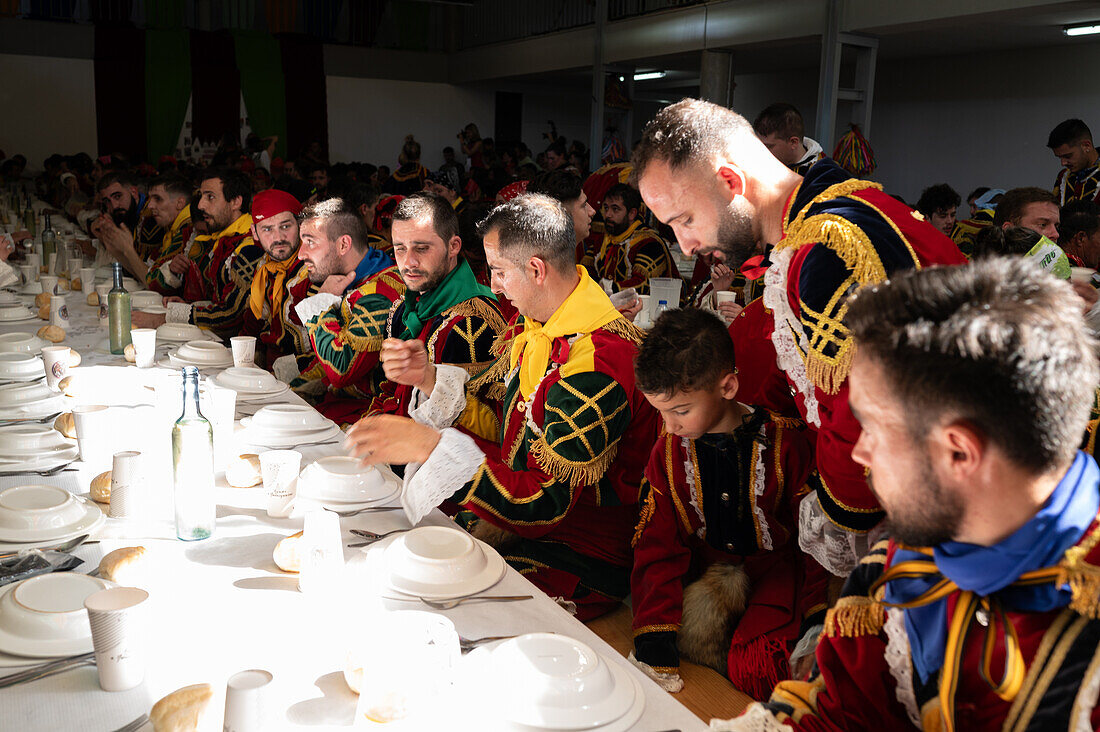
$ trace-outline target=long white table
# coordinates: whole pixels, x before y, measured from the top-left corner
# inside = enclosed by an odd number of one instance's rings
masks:
[[[146,679],[139,688],[114,694],[100,690],[95,669],[86,667],[0,692],[0,730],[55,732],[59,730],[113,730],[146,712],[163,695],[188,684],[207,682],[213,686],[219,720],[227,677],[238,671],[257,667],[273,672],[279,729],[341,729],[353,724],[356,699],[341,675],[347,653],[359,632],[386,622],[387,612],[428,609],[420,603],[382,599],[353,580],[337,601],[323,601],[296,591],[296,576],[279,572],[271,558],[277,541],[302,529],[302,516],[274,520],[266,515],[262,488],[236,489],[219,482],[217,531],[211,539],[190,543],[174,540],[170,515],[163,512],[171,501],[171,474],[163,470],[149,481],[150,498],[161,506],[161,514],[144,523],[108,519],[97,544],[82,547],[75,553],[87,562],[76,571],[93,570],[104,553],[123,546],[145,545],[157,569],[149,602],[153,628]],[[645,712],[631,729],[640,732],[706,729],[694,715],[629,664],[597,636],[511,568],[491,594],[532,594],[532,600],[511,603],[463,605],[445,612],[464,638],[552,631],[582,641],[640,681],[645,694]],[[83,354],[78,377],[106,385],[82,401],[115,404],[152,399],[142,385],[149,372],[128,366],[121,357],[95,352],[95,346],[107,333],[96,325],[94,309],[77,293],[68,299],[72,323],[65,343]],[[118,435],[117,449],[155,449],[167,446],[168,435],[137,419]],[[374,531],[409,527],[402,511],[365,514],[341,521],[344,544],[356,539],[347,532],[354,527]],[[76,493],[87,493],[93,471],[87,468],[50,477],[0,478],[0,488],[36,482],[55,484]],[[485,729],[482,710],[472,703],[453,699],[447,712],[449,728]],[[341,445],[302,446],[303,466],[322,455],[341,454]],[[35,331],[41,323],[0,325],[0,332]],[[436,510],[422,524],[447,525],[450,520]],[[350,567],[361,563],[361,549],[344,549]],[[391,729],[416,729],[424,727],[390,724]],[[281,401],[301,401],[289,393]],[[0,674],[19,670],[0,667]]]

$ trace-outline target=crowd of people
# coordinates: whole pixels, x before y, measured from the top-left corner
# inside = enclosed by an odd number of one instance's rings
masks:
[[[625,159],[585,172],[586,151],[555,136],[535,159],[522,143],[496,146],[469,124],[459,135],[463,164],[449,147],[439,171],[426,170],[415,138],[404,140],[396,167],[326,163],[318,145],[293,162],[274,159],[268,140],[227,145],[201,170],[163,158],[155,171],[119,158],[51,157],[34,183],[39,196],[83,226],[134,276],[165,296],[166,314],[133,313],[135,328],[189,322],[224,338],[243,333],[259,337],[258,362],[348,431],[347,450],[366,461],[391,464],[404,476],[403,502],[414,517],[439,507],[583,621],[610,612],[629,596],[634,628],[633,662],[670,693],[682,690],[681,657],[714,668],[759,702],[720,729],[892,729],[1095,728],[1100,719],[1100,470],[1093,458],[1098,414],[1095,270],[1100,266],[1100,161],[1087,125],[1073,118],[1053,128],[1047,143],[1062,168],[1052,187],[974,189],[961,219],[961,196],[945,183],[926,188],[914,208],[828,159],[791,104],[772,104],[752,121],[706,101],[686,100],[660,110]],[[680,301],[644,330],[633,323],[653,278],[680,278],[675,249],[696,260]],[[8,182],[24,176],[25,160],[0,162]]]

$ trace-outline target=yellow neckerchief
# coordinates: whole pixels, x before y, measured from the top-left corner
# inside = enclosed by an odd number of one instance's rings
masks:
[[[453,209],[457,210],[459,206],[463,203],[463,198],[459,195],[451,204]]]
[[[637,219],[619,235],[613,237],[606,232],[602,241],[600,251],[596,259],[597,266],[601,266],[604,262],[604,258],[610,248],[615,247],[628,240],[635,234],[642,224],[641,219]]]
[[[971,591],[963,591],[950,579],[944,577],[923,594],[905,603],[894,604],[883,602],[886,606],[904,609],[923,606],[944,599],[955,592],[959,593],[949,626],[945,650],[945,659],[940,671],[938,693],[945,732],[955,732],[955,697],[960,677],[964,645],[972,623],[981,609],[989,618],[983,642],[982,662],[979,672],[981,677],[1003,701],[1012,702],[1020,691],[1026,674],[1026,669],[1017,634],[1008,616],[997,600],[979,596]],[[872,596],[890,580],[940,575],[940,571],[931,559],[931,550],[913,549],[930,557],[927,561],[909,559],[891,567],[871,586]],[[1026,586],[1064,581],[1064,569],[1058,565],[1024,573],[1008,587]],[[992,675],[992,657],[996,645],[995,628],[999,622],[1002,628],[1002,640],[1005,651],[1005,665],[1003,677],[999,682],[994,681]]]
[[[162,252],[166,249],[176,235],[183,226],[185,221],[190,221],[190,205],[188,204],[180,211],[167,232],[166,232],[162,241]],[[186,246],[186,241],[182,243]]]
[[[558,338],[580,334],[587,334],[621,317],[601,287],[591,278],[583,267],[577,266],[580,282],[544,325],[525,317],[523,330],[513,340],[510,355],[510,367],[514,369],[522,356],[522,363],[519,371],[521,396],[526,400],[530,398],[546,372],[550,361],[553,341]]]
[[[249,302],[250,309],[257,318],[263,318],[263,307],[268,289],[270,279],[273,283],[271,298],[271,313],[273,317],[281,312],[281,307],[287,293],[286,281],[290,270],[297,262],[297,256],[290,256],[286,260],[278,262],[271,260],[269,256],[265,255],[263,264],[258,268],[252,281]]]

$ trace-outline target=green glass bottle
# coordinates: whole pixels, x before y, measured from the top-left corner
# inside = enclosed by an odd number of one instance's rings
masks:
[[[25,227],[32,237],[36,235],[36,221],[35,214],[28,194],[26,198],[25,207],[23,214],[24,224]]]
[[[216,506],[214,494],[213,449],[213,432],[210,422],[201,415],[199,404],[198,369],[189,366],[182,369],[183,412],[172,429],[172,442],[176,530],[178,539],[189,541],[205,539],[213,535],[216,521]]]
[[[41,237],[42,247],[42,254],[43,264],[49,265],[51,255],[57,253],[56,240],[56,234],[52,228],[51,218],[49,213],[44,213],[44,226]],[[58,272],[51,272],[48,274],[55,275],[61,274]]]
[[[123,285],[123,272],[121,264],[112,262],[113,282],[113,287],[108,294],[108,323],[109,345],[111,353],[117,355],[124,355],[125,347],[131,343],[131,296],[125,289]]]

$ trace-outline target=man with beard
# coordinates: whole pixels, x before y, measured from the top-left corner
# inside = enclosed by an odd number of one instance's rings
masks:
[[[404,198],[393,213],[392,230],[395,259],[406,290],[403,298],[395,302],[389,312],[383,348],[389,347],[393,358],[424,351],[426,345],[431,362],[461,366],[472,378],[479,375],[495,361],[492,347],[497,337],[506,327],[492,291],[477,282],[471,267],[461,255],[462,244],[457,216],[447,199],[432,193],[421,192]],[[383,370],[377,367],[372,375],[373,385],[379,395],[370,407],[363,410],[407,416],[414,387],[385,380]]]
[[[936,264],[960,264],[966,261],[951,240],[873,183],[856,180],[827,158],[818,162],[800,177],[767,151],[745,119],[726,108],[690,98],[662,109],[646,128],[633,160],[641,195],[653,213],[672,228],[685,255],[709,253],[736,272],[762,243],[773,243],[763,297],[746,306],[730,327],[737,348],[740,383],[739,400],[803,418],[814,432],[816,461],[820,484],[800,505],[800,545],[836,576],[846,576],[869,547],[868,533],[882,518],[880,507],[868,488],[862,467],[852,461],[851,450],[859,436],[859,426],[847,407],[847,376],[855,350],[843,320],[847,294],[858,285],[882,281],[896,272]]]
[[[208,330],[223,338],[234,336],[241,332],[256,270],[265,253],[251,236],[252,218],[248,211],[252,199],[251,182],[245,174],[229,168],[212,168],[207,170],[199,186],[200,196],[198,207],[203,219],[214,233],[209,236],[211,243],[207,255],[198,262],[190,262],[184,277],[184,288],[190,302],[177,297],[166,298],[168,315],[134,312],[132,316],[134,327],[157,327],[165,322],[193,324]]]
[[[307,359],[286,356],[275,362],[275,374],[297,390],[308,393],[325,392],[317,409],[341,425],[356,421],[376,394],[369,376],[377,364],[391,307],[403,297],[406,289],[398,270],[389,256],[368,246],[366,227],[355,209],[339,198],[332,198],[306,207],[302,213],[301,242],[297,257],[317,293],[297,303],[294,310],[308,334]]]
[[[145,262],[158,256],[164,233],[164,229],[146,209],[147,196],[139,191],[136,179],[125,171],[112,171],[104,174],[96,183],[96,191],[104,212],[89,225],[92,235],[101,240],[108,249],[120,262],[124,261],[122,256],[107,245],[107,241],[118,239],[113,229],[117,229],[131,240],[138,261]],[[141,282],[145,275],[126,268]]]
[[[899,274],[886,283],[862,288],[849,303],[845,323],[857,348],[851,371],[849,399],[863,429],[852,455],[867,471],[887,516],[888,541],[879,542],[848,579],[842,597],[828,613],[811,679],[779,682],[767,703],[751,705],[742,718],[711,722],[714,730],[906,730],[1096,729],[1100,721],[1096,690],[1100,687],[1100,595],[1096,579],[1100,574],[1100,469],[1091,457],[1076,449],[1100,374],[1095,356],[1096,342],[1082,318],[1080,300],[1069,285],[1014,258],[993,258],[962,266]]]
[[[610,281],[616,291],[633,287],[640,295],[649,293],[649,279],[653,277],[679,277],[667,245],[656,232],[644,226],[640,216],[642,201],[637,190],[625,184],[615,184],[604,196],[601,210],[605,231],[594,264],[598,278]]]

